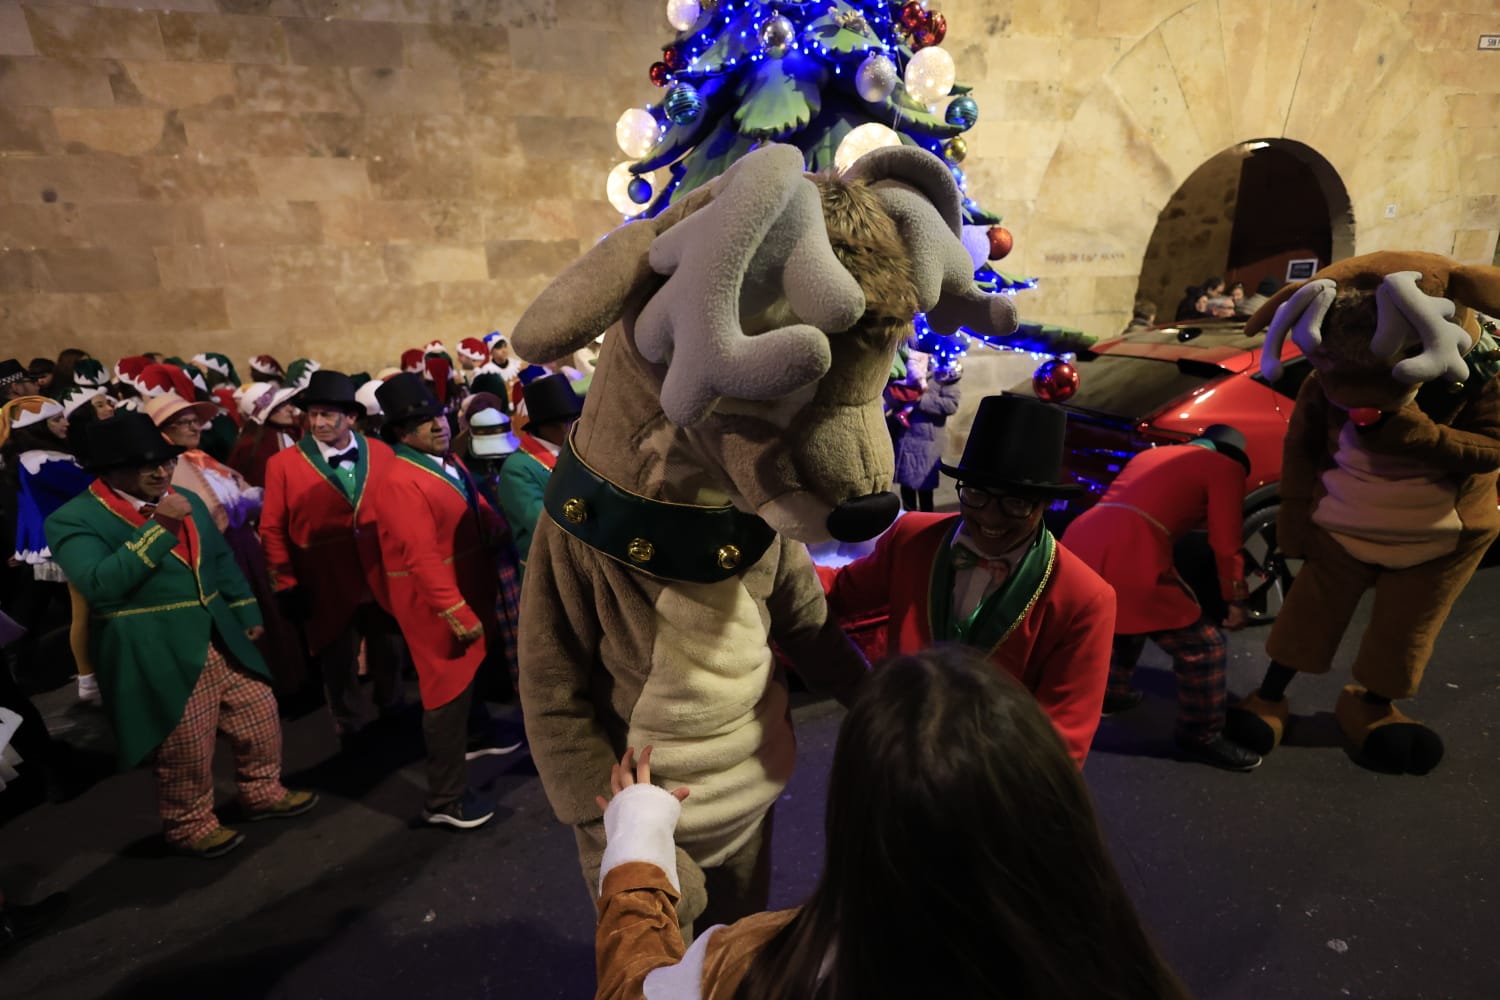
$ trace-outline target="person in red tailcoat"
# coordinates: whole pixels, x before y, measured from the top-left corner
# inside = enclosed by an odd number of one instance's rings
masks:
[[[398,626],[382,608],[389,602],[372,497],[381,489],[395,460],[391,447],[353,431],[355,420],[365,414],[350,378],[341,372],[322,370],[313,373],[306,389],[295,399],[308,413],[309,432],[293,446],[275,453],[267,463],[261,541],[278,605],[288,617],[301,622],[308,652],[318,657],[336,733],[347,745],[367,723],[358,687],[358,653],[363,639],[377,709],[388,713],[399,704],[400,643]]]
[[[888,607],[887,652],[912,653],[938,642],[957,642],[982,650],[994,665],[1016,677],[1037,699],[1081,767],[1098,724],[1107,679],[1115,617],[1115,595],[1108,583],[1055,540],[1041,522],[1048,501],[1077,492],[1080,487],[1060,481],[1065,412],[1029,398],[1004,395],[982,399],[959,466],[940,465],[942,472],[958,479],[960,514],[906,513],[879,539],[873,553],[838,569],[820,568],[832,612],[846,620]]]
[[[396,460],[376,500],[382,556],[387,571],[389,608],[398,620],[417,671],[423,707],[423,728],[427,749],[428,789],[424,821],[468,830],[491,819],[495,808],[467,788],[465,763],[469,732],[488,723],[487,709],[474,700],[474,677],[497,631],[495,612],[497,578],[492,545],[506,531],[459,458],[449,453],[450,431],[444,407],[417,375],[402,372],[383,383],[376,395],[386,420],[382,434],[395,445]]]
[[[1244,435],[1228,425],[1213,425],[1188,444],[1154,448],[1132,456],[1098,503],[1076,519],[1063,535],[1065,544],[1116,588],[1118,621],[1104,710],[1107,715],[1138,705],[1143,695],[1130,687],[1130,677],[1148,637],[1172,657],[1179,703],[1175,742],[1183,757],[1230,770],[1248,772],[1262,763],[1259,755],[1225,737],[1227,643],[1215,622],[1209,619],[1173,564],[1174,544],[1189,532],[1206,524],[1223,597],[1230,603],[1225,627],[1234,631],[1246,625],[1248,592],[1242,558],[1242,516],[1249,466]]]

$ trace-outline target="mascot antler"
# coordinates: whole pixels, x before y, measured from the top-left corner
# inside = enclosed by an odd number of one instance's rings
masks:
[[[1294,343],[1306,354],[1321,343],[1321,324],[1336,296],[1336,283],[1328,278],[1306,282],[1277,308],[1267,331],[1261,361],[1262,374],[1269,380],[1278,379],[1282,371],[1280,356],[1285,339],[1290,331]]]
[[[824,376],[832,361],[826,334],[850,328],[865,311],[865,298],[856,280],[837,260],[827,234],[820,193],[803,171],[802,153],[793,146],[772,144],[744,156],[714,183],[714,199],[655,239],[650,248],[651,268],[670,277],[642,310],[635,326],[638,347],[645,359],[668,366],[661,393],[662,410],[672,422],[684,427],[705,418],[720,395],[760,401],[781,397]],[[747,336],[740,326],[740,315],[765,311],[783,296],[797,317],[806,321]]]
[[[909,246],[920,307],[934,331],[949,335],[964,326],[984,335],[1002,337],[1017,330],[1017,312],[1009,296],[983,293],[973,280],[975,263],[962,241],[961,194],[948,168],[937,157],[905,146],[881,148],[865,154],[844,174],[848,180],[863,179],[875,189]]]
[[[1429,296],[1418,288],[1421,272],[1404,271],[1388,275],[1377,290],[1377,326],[1371,341],[1371,351],[1379,357],[1394,355],[1415,338],[1422,344],[1421,353],[1397,363],[1392,369],[1392,377],[1407,384],[1420,384],[1440,377],[1450,382],[1462,381],[1469,370],[1463,356],[1473,347],[1473,340],[1464,328],[1451,321],[1456,312],[1456,304],[1449,299]]]

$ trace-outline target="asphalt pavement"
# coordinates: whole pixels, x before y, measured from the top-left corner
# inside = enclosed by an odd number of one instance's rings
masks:
[[[164,855],[146,770],[107,776],[67,803],[40,805],[0,826],[0,884],[19,902],[67,889],[73,904],[57,928],[0,963],[0,997],[42,1000],[196,996],[223,998],[583,998],[593,995],[592,906],[576,867],[571,834],[553,821],[535,772],[524,753],[471,764],[472,781],[499,799],[500,813],[485,829],[461,833],[417,825],[423,779],[417,719],[393,730],[375,754],[354,764],[340,757],[327,719],[320,710],[285,722],[287,782],[321,792],[321,807],[303,819],[245,825],[248,845],[214,863]],[[1165,656],[1149,645],[1137,679],[1149,697],[1138,710],[1103,722],[1085,772],[1121,874],[1156,939],[1196,996],[1210,1000],[1281,998],[1492,998],[1500,995],[1500,685],[1494,652],[1500,627],[1500,568],[1485,568],[1463,595],[1439,644],[1414,712],[1446,738],[1448,759],[1429,777],[1383,775],[1362,769],[1344,747],[1330,712],[1355,645],[1347,640],[1332,675],[1297,679],[1290,690],[1295,718],[1286,743],[1254,774],[1232,774],[1174,760],[1170,751],[1173,683]],[[823,796],[841,709],[802,697],[794,709],[800,752],[797,774],[777,808],[773,905],[794,905],[811,889],[821,864]],[[99,721],[62,689],[40,699],[53,728],[85,748],[98,745]],[[1257,683],[1264,666],[1263,630],[1232,636],[1231,689],[1242,692]],[[227,754],[220,752],[221,801],[233,798]]]

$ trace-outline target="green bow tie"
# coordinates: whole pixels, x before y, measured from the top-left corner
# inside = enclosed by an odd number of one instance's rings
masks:
[[[985,557],[961,542],[957,542],[951,548],[952,565],[955,571],[961,571],[978,568],[988,571],[996,583],[1003,583],[1010,573],[1011,565],[1007,559]]]

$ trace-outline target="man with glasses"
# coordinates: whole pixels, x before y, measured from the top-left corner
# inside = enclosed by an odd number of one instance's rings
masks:
[[[481,826],[493,816],[494,807],[467,788],[465,756],[514,751],[520,744],[471,746],[469,732],[481,737],[489,723],[488,711],[474,696],[474,679],[497,629],[495,613],[497,579],[493,547],[505,534],[505,527],[460,460],[449,451],[451,433],[445,408],[418,375],[404,372],[385,381],[375,394],[386,419],[381,433],[395,446],[395,460],[375,500],[390,611],[399,623],[416,668],[423,707],[423,731],[427,749],[428,789],[423,821],[465,830]]]
[[[203,858],[219,857],[243,843],[243,835],[220,825],[214,813],[213,755],[217,733],[224,733],[234,750],[240,803],[246,819],[285,818],[308,812],[318,801],[315,793],[287,790],[281,783],[281,733],[269,673],[254,643],[263,632],[258,604],[203,502],[193,494],[168,487],[182,447],[168,443],[148,416],[127,412],[88,427],[88,455],[101,457],[90,466],[99,476],[89,489],[58,509],[45,523],[52,555],[87,601],[92,613],[90,641],[104,702],[113,718],[121,767],[130,768],[154,753],[159,805],[166,840],[176,851]]]
[[[959,514],[906,513],[878,540],[874,552],[837,570],[821,569],[833,613],[847,620],[888,607],[887,652],[911,653],[937,642],[959,642],[979,649],[1028,688],[1052,720],[1072,756],[1081,767],[1097,726],[1108,674],[1115,615],[1115,592],[1091,569],[1058,544],[1041,520],[1049,502],[1081,490],[1060,478],[1066,416],[1062,410],[1028,398],[1006,395],[982,399],[959,465],[939,467],[958,481]]]

